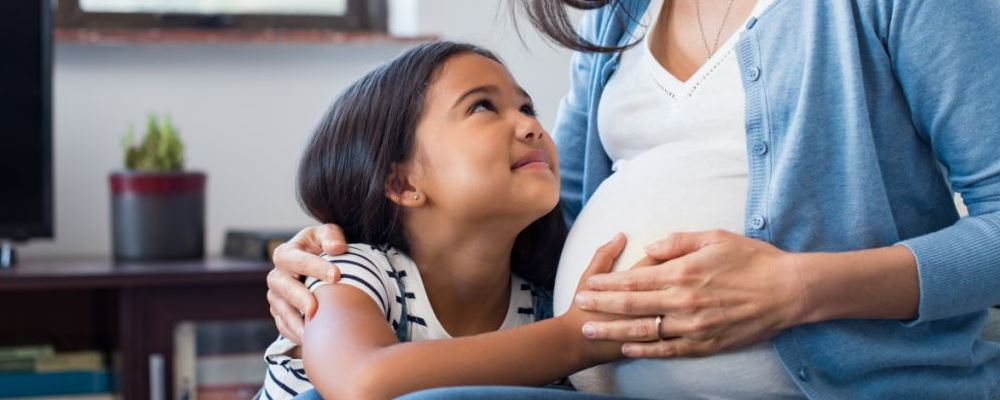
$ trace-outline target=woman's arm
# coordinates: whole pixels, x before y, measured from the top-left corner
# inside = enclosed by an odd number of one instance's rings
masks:
[[[382,312],[368,296],[355,287],[344,285],[330,285],[315,290],[320,306],[314,318],[307,322],[303,345],[303,359],[310,380],[324,398],[335,399],[348,398],[387,399],[420,389],[445,386],[494,384],[505,385],[542,385],[585,367],[616,359],[621,355],[620,344],[607,342],[591,342],[578,335],[584,321],[603,317],[575,309],[561,316],[518,328],[455,339],[398,343]],[[597,251],[585,277],[609,269],[624,246],[624,236],[620,236]]]
[[[892,22],[886,25],[885,44],[890,55],[894,74],[907,101],[916,132],[929,143],[953,190],[960,193],[970,215],[939,231],[905,240],[901,244],[910,249],[915,257],[920,284],[919,306],[915,324],[975,312],[1000,303],[1000,162],[1000,68],[996,65],[1000,57],[1000,3],[995,0],[970,0],[959,3],[892,1]]]
[[[570,86],[569,92],[561,99],[552,131],[559,155],[560,187],[560,205],[567,222],[567,226],[571,226],[582,209],[585,178],[584,170],[588,144],[587,127],[590,110],[590,91],[598,54],[583,52],[574,52],[571,57],[569,74]],[[598,31],[601,29],[600,22],[606,20],[605,14],[609,12],[608,7],[585,11],[578,30],[581,38],[597,44]]]
[[[885,319],[908,320],[916,318],[920,291],[916,260],[910,250],[900,244],[886,247],[866,250],[838,253],[789,253],[792,272],[801,277],[802,293],[798,302],[801,306],[790,322],[790,326],[839,319]]]

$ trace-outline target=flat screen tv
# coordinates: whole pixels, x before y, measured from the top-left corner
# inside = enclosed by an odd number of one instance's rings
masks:
[[[0,243],[38,238],[50,238],[53,234],[52,126],[51,120],[52,16],[49,0],[0,0]]]

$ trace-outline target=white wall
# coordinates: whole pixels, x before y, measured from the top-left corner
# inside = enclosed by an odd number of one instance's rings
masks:
[[[131,122],[141,128],[148,111],[169,112],[188,148],[188,168],[208,173],[206,252],[218,255],[226,228],[297,228],[313,223],[295,203],[294,178],[298,156],[312,128],[335,94],[370,68],[394,56],[407,46],[397,43],[347,45],[232,44],[57,45],[55,57],[54,144],[55,174],[55,241],[38,240],[20,248],[24,259],[86,255],[106,255],[110,253],[108,173],[121,167],[119,140]],[[473,42],[494,50],[505,60],[518,80],[535,98],[543,123],[551,127],[558,101],[568,88],[568,52],[542,42],[527,23],[522,24],[524,43],[515,34],[507,12],[507,0],[393,0],[404,4],[418,1],[417,14],[404,22],[413,33],[434,33],[445,39]]]

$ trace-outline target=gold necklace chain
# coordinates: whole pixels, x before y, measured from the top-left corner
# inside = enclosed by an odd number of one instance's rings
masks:
[[[721,35],[731,10],[735,0],[729,0],[725,13],[715,38],[713,46],[709,48],[703,25],[700,9],[700,0],[695,0],[697,18],[701,36],[707,55],[706,60],[714,54],[718,48]]]

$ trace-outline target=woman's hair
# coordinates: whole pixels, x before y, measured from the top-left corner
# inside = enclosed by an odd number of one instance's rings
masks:
[[[298,171],[298,199],[303,208],[321,223],[336,223],[342,228],[348,240],[378,246],[391,246],[404,253],[409,253],[400,207],[385,195],[393,164],[408,161],[414,147],[417,126],[420,121],[427,91],[441,66],[451,57],[465,53],[477,54],[503,64],[493,53],[473,45],[446,41],[419,45],[370,72],[344,90],[322,118],[304,152]],[[521,232],[515,242],[511,263],[513,272],[533,283],[551,288],[566,231],[561,212],[558,207]]]
[[[620,0],[511,0],[511,14],[517,28],[517,5],[523,11],[532,25],[550,39],[559,45],[572,50],[584,52],[609,53],[621,51],[631,47],[637,42],[621,46],[601,46],[581,37],[576,31],[566,11],[566,6],[582,10],[592,10],[604,7],[616,7]]]

